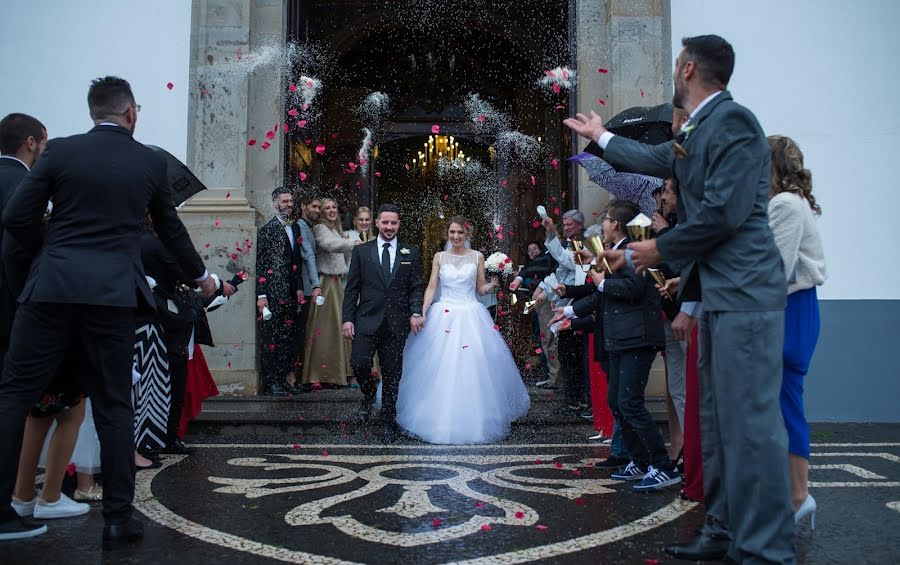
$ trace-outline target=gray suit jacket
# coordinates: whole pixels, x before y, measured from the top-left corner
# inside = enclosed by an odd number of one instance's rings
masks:
[[[605,149],[604,158],[617,167],[664,178],[674,176],[679,184],[678,225],[658,238],[658,248],[664,260],[686,280],[694,268],[699,269],[705,311],[766,311],[783,309],[786,301],[786,279],[768,222],[767,209],[770,186],[770,152],[763,132],[752,112],[734,102],[728,90],[709,101],[690,122],[692,130],[665,144],[650,146],[619,136],[612,138]],[[677,141],[687,153],[686,158],[676,160],[673,147]]]
[[[303,263],[302,274],[304,296],[310,296],[314,288],[320,286],[320,282],[317,267],[316,258],[317,244],[312,230],[305,220],[301,218],[296,222],[300,229],[302,239],[301,244]]]

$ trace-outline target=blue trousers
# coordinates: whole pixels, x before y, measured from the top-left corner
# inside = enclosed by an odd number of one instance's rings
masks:
[[[783,351],[783,374],[780,401],[783,417],[788,435],[790,453],[810,459],[810,437],[809,426],[805,418],[803,400],[803,381],[808,369],[819,336],[820,320],[816,289],[812,288],[799,291],[789,295],[785,312],[785,333]]]

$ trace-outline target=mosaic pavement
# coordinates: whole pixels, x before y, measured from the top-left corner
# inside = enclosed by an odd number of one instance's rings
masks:
[[[609,473],[592,468],[592,463],[606,456],[608,448],[584,443],[513,443],[486,446],[444,447],[415,444],[386,446],[361,442],[257,443],[246,442],[197,443],[198,453],[190,457],[167,457],[162,469],[139,473],[136,508],[148,531],[142,549],[104,553],[98,548],[102,519],[97,508],[86,516],[50,524],[51,532],[39,539],[0,545],[0,563],[70,562],[163,563],[396,563],[644,563],[669,562],[662,550],[670,541],[689,538],[702,517],[702,508],[679,500],[676,490],[646,494],[632,493],[629,485],[608,480]],[[816,532],[802,530],[798,536],[799,563],[886,563],[900,560],[900,442],[876,442],[820,442],[813,445],[812,491],[820,506]]]

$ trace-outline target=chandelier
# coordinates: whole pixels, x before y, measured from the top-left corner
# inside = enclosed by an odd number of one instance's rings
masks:
[[[453,136],[439,135],[429,135],[428,141],[423,143],[423,147],[411,160],[411,171],[415,174],[426,174],[432,172],[439,162],[444,159],[461,163],[465,163],[471,159],[460,148],[460,144]]]

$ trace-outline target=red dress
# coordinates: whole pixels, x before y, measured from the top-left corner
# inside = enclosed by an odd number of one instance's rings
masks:
[[[594,340],[589,338],[589,371],[594,429],[600,432],[606,437],[611,437],[613,433],[613,426],[614,418],[607,401],[608,389],[607,377],[599,362],[595,360],[594,351]]]
[[[201,411],[203,400],[207,398],[217,396],[219,393],[208,367],[200,345],[195,343],[194,347],[193,358],[187,361],[187,378],[184,409],[183,408],[179,425],[178,436],[183,439],[186,434],[188,423],[196,418]]]

